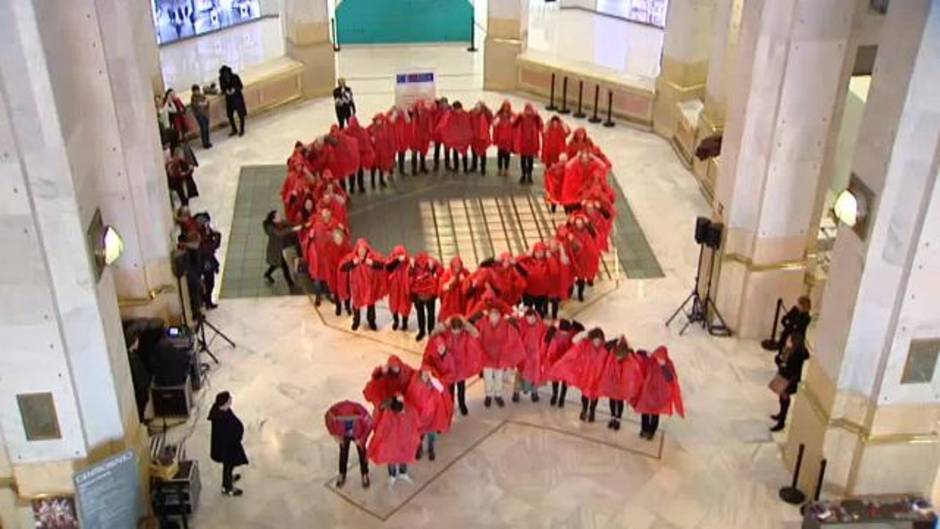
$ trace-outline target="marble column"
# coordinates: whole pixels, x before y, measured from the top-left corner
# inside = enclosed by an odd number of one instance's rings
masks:
[[[95,275],[88,232],[97,211],[105,211],[100,194],[103,180],[125,178],[123,144],[106,131],[120,130],[112,102],[95,91],[109,91],[109,69],[102,52],[101,23],[93,0],[78,0],[65,9],[58,5],[27,0],[0,1],[0,204],[0,244],[11,251],[0,252],[0,286],[4,301],[0,309],[0,342],[5,343],[0,362],[0,428],[7,465],[0,464],[0,480],[13,480],[21,498],[45,492],[72,490],[71,476],[75,469],[128,447],[139,448],[141,439],[132,383],[122,331],[113,268],[105,268],[100,278]],[[39,394],[54,407],[58,432],[46,439],[28,439],[17,398],[29,394]],[[114,223],[110,216],[103,216],[104,223]]]
[[[716,134],[721,134],[724,128],[726,100],[731,77],[739,34],[744,0],[715,0],[708,65],[703,108],[699,116],[694,145],[699,145],[702,140]],[[713,197],[719,157],[704,161],[693,158],[693,171],[709,195]]]
[[[940,417],[936,356],[940,343],[940,313],[935,309],[940,287],[936,274],[940,267],[940,188],[937,184],[940,145],[940,93],[935,89],[940,79],[940,2],[927,0],[892,3],[885,20],[867,104],[853,162],[856,185],[869,190],[872,198],[865,226],[855,230],[844,225],[838,230],[828,283],[823,299],[813,355],[794,408],[787,446],[788,459],[792,462],[798,443],[806,444],[809,466],[803,471],[814,477],[817,460],[827,458],[826,491],[837,494],[855,495],[903,491],[924,493],[938,502],[936,481],[940,460],[937,428]]]
[[[305,65],[302,86],[304,97],[320,97],[330,95],[336,83],[336,72],[335,55],[330,37],[331,27],[327,0],[285,0],[284,9],[282,14],[286,41],[285,49],[287,56]]]
[[[848,7],[843,0],[749,0],[745,3],[734,73],[728,95],[728,111],[714,204],[715,216],[726,225],[716,303],[731,329],[744,339],[768,336],[772,325],[776,300],[781,297],[790,304],[804,291],[807,241],[815,237],[816,228],[811,225],[829,125],[834,115],[836,95],[841,86],[842,67],[851,30],[855,3]]]
[[[671,0],[668,5],[663,46],[661,70],[656,82],[656,95],[653,112],[653,127],[656,132],[671,139],[676,129],[679,113],[677,103],[702,98],[704,94],[712,31],[712,18],[715,0]]]
[[[518,70],[515,59],[525,50],[528,27],[528,0],[489,0],[487,33],[484,45],[484,90],[509,91],[516,89],[518,81]]]

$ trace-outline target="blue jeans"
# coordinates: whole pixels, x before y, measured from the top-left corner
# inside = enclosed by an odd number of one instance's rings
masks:
[[[438,435],[437,432],[429,432],[424,436],[427,440],[427,449],[429,452],[434,450],[435,441]]]
[[[208,148],[210,144],[210,135],[209,118],[206,116],[194,115],[200,130],[201,141],[203,148]]]

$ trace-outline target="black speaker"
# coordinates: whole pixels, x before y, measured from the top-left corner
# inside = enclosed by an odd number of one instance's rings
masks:
[[[705,238],[705,244],[711,248],[716,250],[720,247],[721,243],[723,228],[723,224],[719,223],[710,223]]]
[[[694,237],[697,244],[705,244],[709,228],[711,225],[711,221],[706,217],[697,217],[695,227]]]
[[[183,384],[176,386],[157,386],[155,385],[151,387],[151,400],[155,417],[188,417],[191,409],[192,395],[188,378]]]

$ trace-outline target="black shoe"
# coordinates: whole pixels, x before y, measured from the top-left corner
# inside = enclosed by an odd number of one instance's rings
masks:
[[[550,400],[550,406],[555,406],[558,401],[558,396],[553,394]]]
[[[319,294],[315,296],[314,303],[315,307],[319,307],[321,305],[322,301],[322,299],[320,295]]]
[[[519,184],[523,184],[523,186],[526,182],[525,175],[524,175],[520,177]]]
[[[335,307],[335,316],[341,316],[342,312],[342,306],[338,304]]]
[[[404,318],[400,327],[400,330],[407,332],[408,330],[408,320]]]
[[[399,319],[397,314],[394,314],[393,317],[393,327],[392,325],[393,330],[398,330],[399,326]]]
[[[772,432],[778,432],[782,431],[785,427],[785,423],[781,421],[778,421],[776,425],[770,428],[771,433]]]
[[[423,457],[423,446],[421,445],[419,445],[415,457],[418,461],[419,460]]]
[[[416,335],[416,341],[418,342],[422,341],[425,337],[426,336],[423,330]]]
[[[234,137],[234,136],[238,135],[238,131],[236,130],[231,130],[228,136],[230,137]]]
[[[462,404],[459,407],[461,415],[465,416],[468,415],[468,410],[466,406]]]
[[[771,415],[768,417],[774,421],[779,422],[781,417],[780,416],[779,414],[774,414],[776,415]]]
[[[613,428],[615,431],[619,431],[620,430],[620,426],[621,424],[619,419],[615,419]]]
[[[579,420],[583,422],[586,421],[587,417],[587,411],[585,410],[580,411]]]
[[[264,277],[267,284],[269,285],[273,285],[275,282],[275,280],[270,276],[265,275]]]
[[[239,474],[234,474],[233,477],[233,483],[239,482],[242,476]]]
[[[377,331],[377,326],[375,321],[369,321],[368,324],[369,329],[373,331]]]
[[[238,136],[240,137],[244,136],[244,130],[240,130],[242,131],[239,131]]]
[[[505,406],[505,403],[502,397],[495,397],[495,400],[498,406],[501,408]]]
[[[433,449],[429,449],[428,453],[428,457],[429,461],[435,461],[436,459],[436,455],[434,450]]]
[[[335,485],[338,488],[342,488],[344,485],[346,481],[346,475],[342,474],[337,478]]]
[[[364,475],[362,475],[362,479],[361,480],[363,489],[364,488],[369,488],[371,483],[370,480],[368,473]]]
[[[206,305],[207,309],[211,310],[214,309],[218,308],[218,304],[210,302],[207,302]]]
[[[232,488],[227,490],[223,490],[222,493],[224,495],[237,497],[243,495],[243,491],[240,489],[234,487]]]
[[[364,186],[359,186],[359,193],[361,194],[365,194],[366,192],[366,190]]]
[[[514,392],[512,396],[512,402],[514,403],[518,403],[520,400],[520,396],[519,392]]]
[[[540,400],[540,396],[538,392],[534,390],[533,390],[531,394],[531,399],[533,403],[538,403]]]
[[[614,429],[614,421],[612,418],[607,424],[608,429]]]
[[[589,412],[588,417],[588,422],[590,423],[594,423],[595,421],[595,413],[593,410]]]
[[[360,322],[358,321],[354,321],[352,324],[351,328],[353,331],[357,331],[358,330],[360,326]]]
[[[490,397],[485,397],[484,402],[484,406],[487,408],[491,407],[492,402],[492,398]],[[461,410],[462,412],[464,411],[462,410]]]
[[[563,399],[559,399],[558,403],[558,407],[560,408],[564,408],[565,404],[565,400]]]

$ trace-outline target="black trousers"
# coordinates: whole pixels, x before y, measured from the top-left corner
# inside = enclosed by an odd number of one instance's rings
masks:
[[[560,298],[550,298],[549,300],[551,312],[552,319],[557,319],[560,303]]]
[[[453,154],[453,159],[451,167],[453,171],[458,172],[460,169],[460,163],[462,160],[462,166],[464,173],[468,173],[468,158],[466,152],[461,153],[455,149],[451,151]]]
[[[287,262],[282,255],[280,265],[269,265],[265,273],[264,272],[264,277],[268,278],[273,280],[272,274],[279,268],[280,268],[290,288],[294,288],[294,283],[291,277]]]
[[[204,290],[204,295],[206,303],[212,303],[212,295],[214,290],[215,282],[215,271],[209,270],[207,271],[203,271],[202,278]]]
[[[524,295],[523,300],[525,306],[532,308],[544,319],[548,313],[548,306],[549,300],[547,296],[538,296]]]
[[[351,116],[351,112],[345,109],[337,108],[336,112],[338,125],[342,129],[346,127],[348,121]]]
[[[647,432],[650,436],[655,435],[658,428],[659,422],[659,414],[641,414],[641,432]]]
[[[405,165],[406,153],[405,151],[401,151],[397,153],[398,169],[399,175],[406,175],[405,169]]]
[[[210,141],[210,129],[209,120],[208,116],[194,115],[200,130],[200,135],[201,141],[203,148],[209,148],[211,144]]]
[[[620,400],[610,399],[609,402],[610,412],[614,419],[621,419],[624,409],[624,401]]]
[[[476,172],[479,166],[481,175],[485,175],[486,173],[487,158],[485,154],[483,155],[479,155],[474,152],[472,155],[472,159],[471,163],[470,172]]]
[[[552,391],[552,396],[554,400],[557,396],[557,402],[564,402],[567,393],[568,387],[566,382],[551,381]]]
[[[465,395],[466,387],[466,381],[459,381],[452,385],[451,385],[449,389],[453,397],[455,397],[458,404],[461,409],[465,409],[466,407]]]
[[[534,156],[521,156],[521,168],[523,175],[531,176],[534,168]]]
[[[364,171],[361,167],[356,173],[349,175],[348,180],[348,190],[347,192],[351,194],[353,191],[356,183],[358,183],[359,192],[363,193],[365,192],[364,181]]]
[[[244,108],[240,108],[233,105],[227,105],[227,117],[233,133],[237,133],[243,135],[245,131],[246,111]],[[240,123],[238,127],[236,127],[236,123],[235,116],[238,115]]]
[[[182,182],[168,184],[170,189],[170,190],[175,193],[179,199],[181,206],[187,206],[189,203],[189,198],[183,186]]]
[[[511,155],[510,151],[499,149],[497,155],[498,165],[498,169],[503,170],[508,170],[510,163]]]
[[[234,465],[227,463],[223,463],[222,476],[222,486],[224,491],[229,491],[233,489],[234,483]]]
[[[355,442],[354,438],[345,437],[340,445],[339,472],[340,476],[346,476],[350,450],[350,444],[355,444],[357,451],[359,460],[360,474],[364,476],[369,474],[368,460],[365,447]]]
[[[427,300],[417,299],[414,304],[417,316],[419,334],[429,335],[433,329],[435,321],[436,302],[436,298],[425,299]]]

